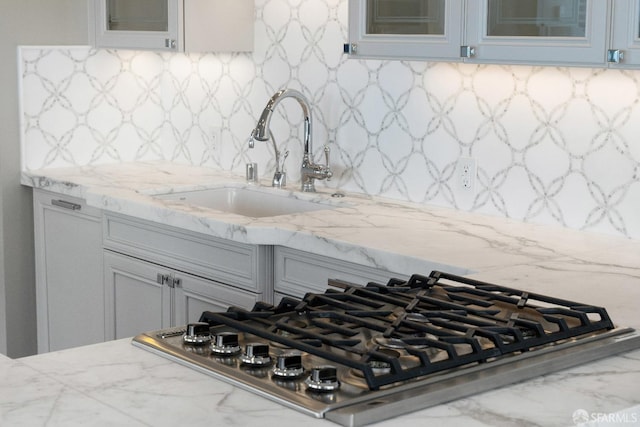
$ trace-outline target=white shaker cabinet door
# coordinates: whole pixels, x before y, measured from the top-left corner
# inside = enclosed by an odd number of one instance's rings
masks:
[[[86,206],[83,200],[39,190],[34,190],[34,217],[36,276],[37,339],[39,353],[60,350],[104,341],[104,306],[102,276],[102,223],[100,210]]]
[[[171,289],[163,278],[169,276],[166,268],[128,256],[105,250],[104,255],[105,312],[107,339],[118,339],[131,337],[143,332],[172,327],[172,294]]]

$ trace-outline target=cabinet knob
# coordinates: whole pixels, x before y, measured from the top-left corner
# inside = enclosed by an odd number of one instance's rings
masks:
[[[610,63],[615,63],[617,64],[623,62],[624,58],[624,51],[617,49],[610,49],[612,50],[608,50],[607,57],[607,61]]]
[[[470,58],[474,57],[476,53],[475,48],[476,47],[468,46],[461,46],[460,49],[460,57],[465,58]]]
[[[353,55],[357,54],[358,49],[358,45],[355,43],[348,44],[350,43],[348,43],[343,45],[343,53],[348,54],[353,54]]]

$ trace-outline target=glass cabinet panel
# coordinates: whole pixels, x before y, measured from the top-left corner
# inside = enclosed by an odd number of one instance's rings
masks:
[[[362,58],[434,59],[449,60],[460,60],[459,55],[464,15],[463,0],[349,0],[349,40],[348,51],[352,56]]]
[[[412,34],[435,35],[443,35],[445,31],[445,13],[444,0],[368,0],[367,5],[367,34]]]
[[[558,37],[586,37],[587,0],[539,0],[535,1],[509,0],[488,0],[487,35],[492,36]]]
[[[605,62],[607,43],[609,5],[607,1],[597,0],[475,0],[467,2],[467,32],[466,43],[472,47],[475,55],[467,59],[469,62],[510,63],[514,64],[577,65],[602,66]]]
[[[164,32],[168,31],[168,23],[169,21],[167,0],[107,0],[107,29],[110,31],[159,31]]]

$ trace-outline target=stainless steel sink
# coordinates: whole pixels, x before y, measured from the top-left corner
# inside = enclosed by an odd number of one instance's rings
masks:
[[[223,187],[217,188],[189,191],[175,192],[164,194],[157,194],[152,197],[167,201],[173,201],[188,205],[208,208],[244,216],[258,218],[293,214],[305,212],[338,208],[338,205],[316,200],[307,200],[293,197],[290,193],[279,190],[239,187]]]

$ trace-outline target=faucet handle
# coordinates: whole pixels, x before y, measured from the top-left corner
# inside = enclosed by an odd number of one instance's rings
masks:
[[[329,180],[332,176],[332,172],[329,165],[330,155],[330,150],[331,150],[329,145],[325,145],[324,147],[325,159],[325,163],[326,163],[324,172],[327,180]]]

